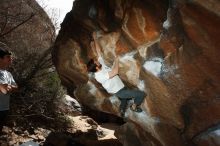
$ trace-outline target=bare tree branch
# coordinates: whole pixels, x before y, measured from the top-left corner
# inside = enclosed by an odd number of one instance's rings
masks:
[[[28,18],[20,23],[19,24],[8,31],[0,35],[0,38],[8,34],[19,27],[20,26],[22,25],[31,19],[35,14],[32,13]]]
[[[5,17],[5,21],[3,22],[5,22],[2,28],[2,31],[3,33],[7,25],[8,21],[8,11],[7,9],[7,13]]]

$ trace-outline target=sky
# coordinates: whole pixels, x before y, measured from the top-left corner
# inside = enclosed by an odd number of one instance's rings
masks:
[[[57,21],[58,19],[59,24],[62,23],[63,20],[66,14],[67,13],[72,9],[73,1],[75,0],[36,0],[45,10],[48,14],[50,16],[55,14],[52,14],[53,12],[56,13]]]

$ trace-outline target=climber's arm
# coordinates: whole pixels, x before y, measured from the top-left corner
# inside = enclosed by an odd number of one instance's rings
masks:
[[[109,74],[109,78],[111,78],[118,74],[119,72],[119,59],[117,55],[114,62],[114,64],[111,71],[107,73]]]
[[[101,47],[98,41],[97,35],[96,32],[93,32],[94,46],[96,50],[98,57],[102,56],[101,55]]]

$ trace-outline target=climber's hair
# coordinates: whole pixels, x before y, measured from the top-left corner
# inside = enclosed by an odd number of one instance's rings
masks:
[[[94,59],[90,59],[90,60],[87,64],[87,71],[89,72],[93,72],[93,73],[97,71],[96,66]]]

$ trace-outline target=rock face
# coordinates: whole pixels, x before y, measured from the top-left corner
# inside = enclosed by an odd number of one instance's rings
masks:
[[[55,29],[50,19],[46,13],[35,0],[1,0],[0,3],[0,41],[3,42],[9,46],[15,54],[16,59],[14,60],[15,72],[13,69],[13,75],[18,83],[28,77],[25,75],[36,69],[29,66],[35,66],[36,62],[45,51],[48,50],[54,41],[55,37]]]
[[[53,52],[53,60],[62,81],[65,86],[71,91],[74,89],[74,94],[81,104],[91,108],[120,116],[119,115],[118,107],[120,103],[116,96],[107,94],[105,90],[86,72],[86,64],[89,59],[95,56],[95,52],[90,47],[90,41],[92,41],[92,32],[99,31],[99,42],[102,47],[102,51],[106,64],[111,65],[116,54],[120,56],[120,76],[127,86],[141,89],[148,95],[142,105],[144,112],[139,114],[132,112],[128,109],[126,113],[128,121],[115,133],[124,146],[184,146],[188,145],[207,146],[216,146],[220,145],[219,141],[220,103],[220,64],[219,53],[220,41],[219,37],[220,33],[219,29],[220,23],[220,2],[217,0],[203,1],[193,0],[189,1],[185,0],[158,0],[154,1],[148,0],[128,0],[124,1],[120,0],[75,0],[72,11],[67,14],[57,38]]]
[[[22,51],[25,50],[35,48],[47,48],[51,45],[51,41],[54,37],[55,30],[53,25],[50,19],[44,10],[39,5],[35,0],[16,0],[12,1],[8,0],[2,0],[0,3],[1,13],[0,18],[0,39],[9,45],[12,49],[21,51],[21,50],[20,48],[28,46],[30,48],[24,48]]]

